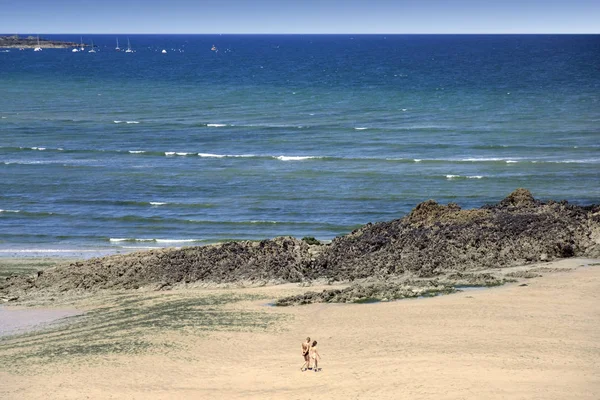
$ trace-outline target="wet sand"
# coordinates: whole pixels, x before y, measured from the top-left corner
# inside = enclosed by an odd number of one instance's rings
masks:
[[[587,266],[564,272],[544,273],[543,277],[531,279],[489,290],[471,291],[440,297],[371,304],[319,304],[285,308],[265,307],[265,300],[243,302],[239,306],[254,312],[281,313],[286,317],[269,331],[210,332],[200,336],[174,331],[162,333],[161,338],[177,345],[171,352],[73,358],[57,365],[33,366],[14,372],[0,368],[0,399],[79,399],[83,398],[172,399],[222,398],[229,399],[431,399],[597,399],[600,392],[600,266]],[[308,335],[319,341],[322,372],[301,372],[300,342]],[[273,287],[236,290],[245,293],[263,293],[273,298],[306,289],[286,285]],[[549,267],[574,267],[582,264],[578,259],[545,265]]]

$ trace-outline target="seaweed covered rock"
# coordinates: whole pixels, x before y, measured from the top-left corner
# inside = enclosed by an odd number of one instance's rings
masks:
[[[311,257],[309,253],[309,245],[302,241],[289,237],[281,237],[273,240],[233,242],[210,246],[190,247],[175,249],[160,249],[142,252],[98,258],[49,269],[36,276],[10,278],[0,284],[0,293],[20,290],[53,288],[58,291],[108,289],[133,289],[153,285],[163,288],[180,283],[202,282],[223,283],[243,281],[249,282],[268,281],[284,281],[293,282],[302,280],[307,275],[311,274]]]
[[[530,192],[524,189],[518,189],[498,204],[471,210],[461,210],[455,203],[444,206],[430,200],[420,204],[403,219],[367,225],[346,236],[335,238],[328,251],[321,253],[315,262],[316,274],[336,280],[351,280],[369,277],[383,277],[411,272],[423,277],[433,276],[449,270],[461,271],[510,266],[573,256],[598,256],[600,251],[598,206],[583,207],[571,205],[566,202],[550,202],[546,204],[533,198]]]
[[[447,286],[436,281],[414,281],[416,282],[392,283],[387,282],[368,284],[364,285],[356,284],[343,289],[326,289],[320,292],[309,291],[303,294],[278,299],[275,303],[276,306],[285,306],[302,305],[314,303],[364,303],[382,301],[389,301],[410,298],[435,296],[441,294],[446,294],[456,292],[455,288],[451,286]]]

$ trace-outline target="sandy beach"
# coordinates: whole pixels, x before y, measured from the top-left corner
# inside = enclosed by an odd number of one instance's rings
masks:
[[[542,265],[561,270],[498,288],[468,291],[432,298],[370,304],[317,304],[295,307],[269,307],[268,299],[306,290],[295,285],[229,290],[188,289],[152,294],[154,302],[158,304],[167,299],[198,297],[222,293],[261,297],[221,306],[227,309],[275,319],[264,329],[215,329],[196,334],[185,329],[146,332],[155,343],[170,343],[168,352],[155,349],[137,353],[68,354],[50,361],[35,358],[0,368],[0,397],[4,399],[75,399],[88,398],[169,399],[228,398],[287,399],[316,398],[339,399],[427,399],[596,399],[600,389],[600,301],[600,266],[584,266],[589,260],[570,259]],[[308,335],[319,341],[322,372],[301,372],[300,342]],[[25,338],[0,343],[0,357],[5,360],[27,348],[18,346],[33,340]],[[88,300],[70,303],[85,308]],[[126,336],[129,328],[125,325],[118,334]]]

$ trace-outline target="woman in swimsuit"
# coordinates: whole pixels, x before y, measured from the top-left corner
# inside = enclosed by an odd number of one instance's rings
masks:
[[[304,359],[304,363],[301,368],[301,371],[306,371],[309,367],[310,369],[310,358],[309,354],[310,350],[310,337],[307,337],[305,342],[302,343],[301,347],[302,355]]]
[[[313,364],[313,369],[316,373],[317,372],[319,371],[318,366],[318,359],[320,359],[320,354],[318,353],[317,346],[317,341],[313,341],[312,346],[310,349],[310,358]]]

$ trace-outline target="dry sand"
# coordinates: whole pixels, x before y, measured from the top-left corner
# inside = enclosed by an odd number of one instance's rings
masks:
[[[589,266],[566,272],[544,273],[544,277],[521,281],[529,286],[514,284],[494,289],[469,291],[441,297],[372,304],[319,304],[287,308],[264,307],[265,300],[243,302],[240,307],[267,313],[282,313],[288,316],[273,329],[259,332],[211,332],[203,336],[166,333],[165,338],[181,346],[181,350],[158,354],[97,356],[34,368],[25,368],[16,373],[0,366],[0,399],[21,399],[248,399],[561,399],[599,399],[600,393],[600,266]],[[319,341],[322,372],[301,372],[300,342],[308,335]],[[238,290],[245,293],[266,293],[271,297],[307,290],[288,286]],[[567,260],[547,266],[572,267],[582,264],[581,260]]]

